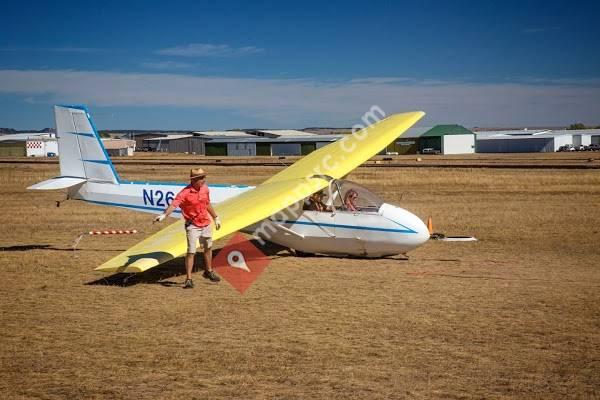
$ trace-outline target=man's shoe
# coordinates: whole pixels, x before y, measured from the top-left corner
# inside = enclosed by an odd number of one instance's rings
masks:
[[[185,289],[194,288],[194,284],[192,280],[193,279],[186,279],[186,280],[183,287]]]
[[[203,277],[213,282],[218,282],[221,280],[220,277],[211,270],[212,271],[207,271],[205,270],[203,274]]]

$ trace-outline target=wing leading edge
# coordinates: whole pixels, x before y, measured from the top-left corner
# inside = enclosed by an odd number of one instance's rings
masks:
[[[222,222],[221,229],[213,233],[213,240],[217,240],[225,236],[271,216],[315,192],[328,186],[328,180],[318,175],[324,175],[337,179],[341,178],[379,152],[424,116],[422,111],[393,115],[373,125],[311,153],[269,179],[262,184],[233,198],[213,205]],[[163,229],[96,268],[96,270],[108,272],[122,272],[135,273],[144,271],[185,254],[186,250],[186,238],[182,219]]]

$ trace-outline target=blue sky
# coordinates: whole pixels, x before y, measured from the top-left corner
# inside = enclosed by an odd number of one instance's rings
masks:
[[[595,21],[600,13],[600,2],[533,1],[309,2],[201,2],[191,1],[83,2],[35,2],[2,4],[3,30],[0,36],[0,126],[22,129],[52,126],[52,104],[87,103],[100,129],[219,129],[260,127],[349,126],[360,121],[361,115],[375,104],[388,113],[421,109],[429,113],[422,124],[461,123],[470,126],[562,125],[578,121],[600,125],[600,27]]]

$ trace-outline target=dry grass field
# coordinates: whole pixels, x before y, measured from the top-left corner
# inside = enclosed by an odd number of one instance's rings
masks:
[[[56,208],[54,201],[64,198],[60,192],[27,192],[24,187],[58,174],[57,164],[0,164],[0,199],[3,211],[0,233],[0,399],[131,398],[191,399],[344,398],[352,399],[425,398],[600,398],[600,170],[449,168],[359,168],[349,177],[423,218],[432,215],[435,230],[450,235],[473,235],[481,240],[474,243],[429,242],[410,254],[410,259],[391,258],[374,260],[321,257],[295,258],[286,251],[273,252],[270,266],[243,296],[226,283],[210,284],[197,273],[195,290],[181,290],[184,275],[181,259],[145,273],[126,286],[93,272],[93,268],[156,230],[149,215],[69,201]],[[210,166],[210,183],[259,183],[281,167]],[[185,180],[188,166],[121,164],[116,167],[125,179]],[[95,228],[137,228],[142,235],[84,238],[75,253],[70,246],[77,234]],[[509,162],[530,162],[523,154]]]

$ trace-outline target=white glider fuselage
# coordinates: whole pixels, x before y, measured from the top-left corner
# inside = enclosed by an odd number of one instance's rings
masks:
[[[251,233],[261,238],[295,250],[304,253],[317,253],[342,256],[346,255],[364,257],[379,257],[399,254],[403,254],[414,249],[427,241],[430,235],[424,223],[412,213],[398,207],[384,203],[379,210],[354,212],[342,210],[329,212],[303,211],[294,219],[281,220],[277,219],[269,219],[248,228],[243,232]]]
[[[261,239],[305,253],[318,253],[332,255],[347,255],[367,257],[378,257],[405,253],[419,246],[428,240],[429,233],[423,221],[413,214],[401,208],[382,202],[381,205],[356,211],[347,211],[339,208],[321,212],[304,210],[299,207],[288,209],[267,220],[262,221],[243,230]],[[69,198],[88,202],[94,204],[122,208],[160,215],[185,184],[174,183],[121,181],[117,184],[88,181],[69,189]],[[217,204],[254,187],[239,185],[210,185],[211,201]],[[180,210],[176,210],[171,216],[181,218]]]

